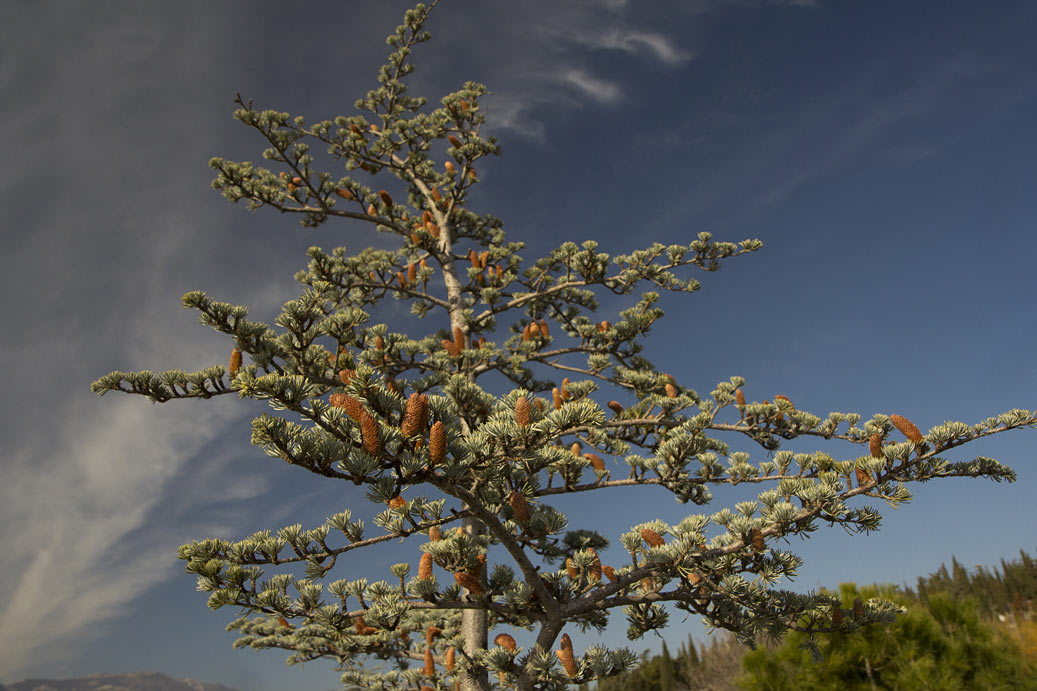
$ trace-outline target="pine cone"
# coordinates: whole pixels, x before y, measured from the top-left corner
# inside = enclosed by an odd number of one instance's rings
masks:
[[[445,443],[445,432],[443,423],[437,420],[432,426],[430,433],[429,451],[430,465],[433,466],[440,464],[444,460],[446,444]]]
[[[233,379],[241,368],[242,364],[242,354],[241,350],[235,347],[230,355],[228,371],[230,379]]]
[[[922,443],[923,435],[917,427],[905,417],[895,414],[889,416],[892,423],[906,438],[916,444]]]
[[[427,423],[428,403],[428,397],[423,394],[419,394],[415,392],[410,395],[407,402],[405,410],[404,417],[401,427],[401,434],[406,439],[414,436],[419,433],[423,434]]]
[[[654,530],[647,528],[643,528],[640,532],[641,537],[645,543],[653,547],[661,546],[665,545],[665,539]]]
[[[431,578],[433,574],[433,560],[431,554],[427,553],[423,553],[419,561],[418,576],[419,579],[423,580]]]
[[[510,635],[506,633],[500,633],[494,638],[494,645],[502,647],[512,652],[517,652],[517,645],[515,639]]]
[[[589,461],[593,469],[599,472],[605,472],[605,465],[603,460],[596,454],[588,452],[583,454],[583,457]]]
[[[529,426],[531,409],[529,400],[526,396],[521,396],[516,400],[515,409],[515,419],[517,424],[521,427],[525,427]]]
[[[509,503],[516,521],[523,523],[527,522],[530,518],[530,512],[528,503],[525,496],[520,491],[513,491],[509,497]]]
[[[872,434],[869,440],[869,450],[871,455],[876,458],[884,458],[884,455],[882,451],[882,435],[876,432]]]

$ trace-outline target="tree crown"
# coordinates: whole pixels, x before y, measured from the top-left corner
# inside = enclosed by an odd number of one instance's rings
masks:
[[[247,309],[192,291],[182,298],[204,324],[235,339],[229,364],[196,371],[113,372],[93,383],[94,392],[123,391],[158,401],[231,395],[268,402],[275,412],[252,420],[252,443],[293,466],[365,487],[367,499],[385,508],[373,517],[374,533],[348,509],[307,530],[299,524],[237,540],[208,539],[181,546],[180,555],[214,608],[234,604],[245,613],[230,626],[243,634],[236,645],[288,649],[291,662],[331,656],[343,664],[345,683],[387,687],[458,680],[470,688],[484,688],[487,669],[520,688],[557,688],[618,673],[637,660],[629,650],[595,646],[576,656],[564,626],[603,628],[614,608],[625,608],[631,640],[667,624],[666,602],[751,641],[792,629],[809,633],[847,631],[892,618],[896,605],[877,597],[847,611],[831,594],[797,594],[772,585],[796,572],[800,559],[776,543],[829,522],[860,533],[878,528],[878,511],[849,503],[862,495],[895,505],[911,499],[906,483],[960,475],[1013,481],[1014,471],[989,458],[952,463],[941,454],[972,440],[1037,422],[1031,411],[1013,410],[973,425],[950,421],[923,434],[901,415],[811,414],[780,394],[762,402],[745,398],[742,377],[730,377],[704,397],[655,367],[645,355],[645,339],[662,314],[659,291],[694,292],[700,287],[690,270],[716,271],[725,260],[759,250],[760,241],[722,242],[703,232],[686,245],[658,245],[612,257],[592,242],[566,242],[533,263],[521,258],[522,242],[508,242],[500,219],[467,208],[480,160],[500,152],[496,139],[483,136],[485,86],[469,82],[433,107],[407,93],[411,49],[430,38],[423,26],[436,2],[413,8],[387,42],[393,49],[374,89],[356,103],[357,114],[318,122],[254,107],[239,96],[235,118],[260,133],[271,168],[213,157],[214,187],[232,201],[298,215],[306,227],[345,217],[396,237],[396,249],[309,249],[309,265],[295,276],[303,288],[270,325],[248,319]],[[680,502],[708,505],[712,487],[742,483],[768,486],[756,498],[710,514],[691,514],[675,525],[648,519],[618,537],[629,563],[609,566],[600,557],[610,540],[593,529],[570,527],[568,517],[549,503],[562,495],[647,484],[667,489]],[[407,562],[391,566],[392,580],[344,579],[323,583],[342,554],[400,537],[419,541],[416,576]],[[411,314],[430,325],[411,336],[371,317],[387,298],[409,303]],[[794,453],[780,446],[796,438],[839,439],[860,446],[861,456],[839,460],[824,452]],[[535,629],[535,642],[522,651],[506,633],[489,646],[485,631],[496,626]],[[637,296],[611,319],[599,319],[598,296]],[[766,454],[763,461],[731,449],[721,434],[751,439]],[[398,669],[372,673],[356,663],[365,655],[397,661]],[[316,167],[315,142],[344,176]],[[306,573],[281,572],[264,579],[263,566],[301,567]],[[384,187],[360,181],[396,177]]]

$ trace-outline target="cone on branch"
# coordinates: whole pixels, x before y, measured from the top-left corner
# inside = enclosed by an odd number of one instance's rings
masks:
[[[407,502],[402,496],[397,495],[389,500],[388,504],[389,508],[394,510],[398,510],[405,507]]]
[[[235,347],[230,355],[228,371],[229,376],[232,380],[236,376],[242,365],[242,353],[239,348]]]
[[[560,643],[560,649],[555,651],[558,658],[569,677],[576,677],[579,673],[579,667],[576,662],[571,640],[567,634],[563,634]]]
[[[524,396],[520,396],[516,401],[515,410],[515,419],[517,424],[521,427],[526,427],[530,425],[531,406],[528,398]]]
[[[393,199],[385,189],[379,190],[378,195],[380,199],[391,213],[393,206]]]
[[[445,439],[445,430],[442,421],[436,421],[432,426],[430,431],[429,450],[430,465],[434,466],[443,462],[445,455],[446,446]]]
[[[462,352],[456,345],[453,340],[441,339],[441,344],[445,351],[446,350],[451,357],[461,357]]]
[[[334,407],[342,409],[350,418],[357,422],[362,422],[363,417],[366,413],[361,402],[353,396],[342,393],[338,393],[329,395],[329,403]]]
[[[552,389],[553,406],[555,410],[561,409],[563,401],[560,390],[560,389],[556,387]]]
[[[606,472],[605,463],[601,457],[591,452],[583,453],[584,458],[589,461],[594,470],[600,472]]]
[[[349,200],[355,199],[351,191],[345,188],[340,187],[335,190],[336,195],[344,199]]]
[[[404,438],[409,438],[414,436],[419,433],[423,434],[427,423],[428,405],[428,396],[415,392],[410,395],[406,404],[404,418],[401,427],[401,433]]]
[[[894,414],[889,416],[891,422],[906,438],[916,444],[920,444],[923,440],[923,436],[917,426],[905,417],[897,414]]]
[[[869,439],[869,450],[872,457],[879,458],[884,458],[884,455],[882,451],[882,435],[877,432],[871,435]]]
[[[668,398],[676,398],[678,394],[676,387],[671,383],[667,383],[665,386],[665,393]]]
[[[434,657],[431,649],[426,648],[424,655],[424,663],[423,672],[426,677],[432,677],[436,675]]]
[[[744,393],[741,388],[735,389],[735,398],[737,406],[746,406],[746,401]]]
[[[433,526],[428,530],[429,540],[432,542],[439,541],[441,538],[441,530],[439,526]]]
[[[867,471],[862,468],[856,468],[855,473],[857,482],[859,487],[869,484],[872,480],[871,475]]]
[[[589,582],[598,582],[601,580],[603,569],[600,559],[596,551],[592,548],[587,548],[587,551],[592,555],[593,560],[587,574]]]
[[[466,572],[456,572],[454,575],[455,580],[459,585],[468,590],[474,595],[478,595],[482,593],[484,589],[478,577]]]
[[[642,528],[640,532],[640,536],[645,543],[652,547],[657,547],[665,545],[665,540],[659,533],[649,528]]]
[[[530,518],[530,512],[528,502],[523,493],[518,491],[513,491],[509,496],[509,504],[516,521],[520,523],[526,523]]]
[[[433,559],[430,553],[423,553],[419,561],[418,575],[418,579],[425,580],[433,577]]]
[[[623,412],[624,408],[618,401],[612,400],[607,403],[607,407],[611,410],[618,416]]]
[[[453,340],[454,344],[458,351],[463,351],[465,348],[465,338],[463,330],[459,327],[453,327],[452,332]]]
[[[362,435],[362,444],[365,451],[372,456],[379,456],[381,451],[382,445],[381,437],[377,423],[371,415],[365,409],[361,409],[359,421]]]
[[[750,532],[750,541],[754,550],[758,552],[764,550],[765,546],[765,542],[763,534],[759,528],[754,526]]]
[[[506,633],[499,633],[494,639],[494,645],[504,648],[511,652],[517,652],[517,645],[515,639],[510,635]]]
[[[454,647],[450,647],[446,652],[444,665],[446,670],[450,672],[454,670],[456,665],[456,651]]]

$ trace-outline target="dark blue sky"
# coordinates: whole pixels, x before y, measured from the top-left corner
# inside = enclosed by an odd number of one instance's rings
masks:
[[[470,78],[490,86],[488,131],[502,139],[503,157],[482,165],[475,209],[499,216],[528,261],[564,240],[596,239],[605,252],[622,252],[654,242],[687,242],[702,229],[728,240],[763,238],[765,249],[704,277],[699,294],[668,299],[649,354],[659,366],[701,393],[733,375],[745,376],[750,398],[784,393],[806,410],[904,414],[925,430],[950,418],[972,423],[1012,407],[1034,408],[1033,312],[1037,163],[1037,50],[1031,38],[1037,12],[1034,3],[541,0],[514,3],[443,0],[430,25],[434,40],[416,51],[412,91],[435,100]],[[361,495],[272,460],[248,444],[250,407],[231,400],[150,405],[142,399],[91,395],[89,381],[113,369],[199,368],[225,361],[229,344],[178,306],[182,293],[199,288],[268,320],[294,291],[308,245],[362,247],[387,239],[347,224],[304,230],[292,218],[233,207],[209,189],[209,156],[258,160],[263,143],[230,118],[234,94],[315,120],[351,112],[353,100],[371,87],[406,2],[7,2],[0,34],[0,136],[3,145],[0,276],[5,322],[0,347],[9,365],[0,410],[4,452],[0,502],[5,558],[0,566],[0,679],[147,670],[223,683],[245,691],[334,688],[330,664],[287,669],[279,652],[231,651],[230,611],[210,612],[174,555],[180,543],[207,536],[233,537],[297,522],[312,526],[345,507],[362,508]],[[957,480],[915,487],[916,501],[884,516],[883,530],[863,538],[828,530],[791,547],[807,561],[792,589],[854,581],[912,582],[955,554],[964,565],[989,564],[1034,545],[1037,433],[1004,434],[964,449],[1006,461],[1020,472],[1016,485]],[[691,511],[650,490],[613,490],[558,502],[575,526],[596,522],[611,537],[650,517],[675,522]],[[407,545],[373,552],[341,572],[383,578],[385,564],[414,556]],[[675,617],[668,639],[703,635],[700,623]],[[731,505],[745,493],[719,490],[711,510]],[[605,639],[626,646],[621,614]],[[825,450],[850,458],[859,450],[834,444]],[[659,644],[651,638],[629,644],[637,651]]]

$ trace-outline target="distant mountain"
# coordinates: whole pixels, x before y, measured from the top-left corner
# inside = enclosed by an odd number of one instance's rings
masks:
[[[99,674],[73,679],[54,680],[50,679],[28,679],[6,686],[0,685],[0,691],[236,691],[223,685],[205,683],[188,679],[174,679],[158,673],[134,673],[132,674]]]

